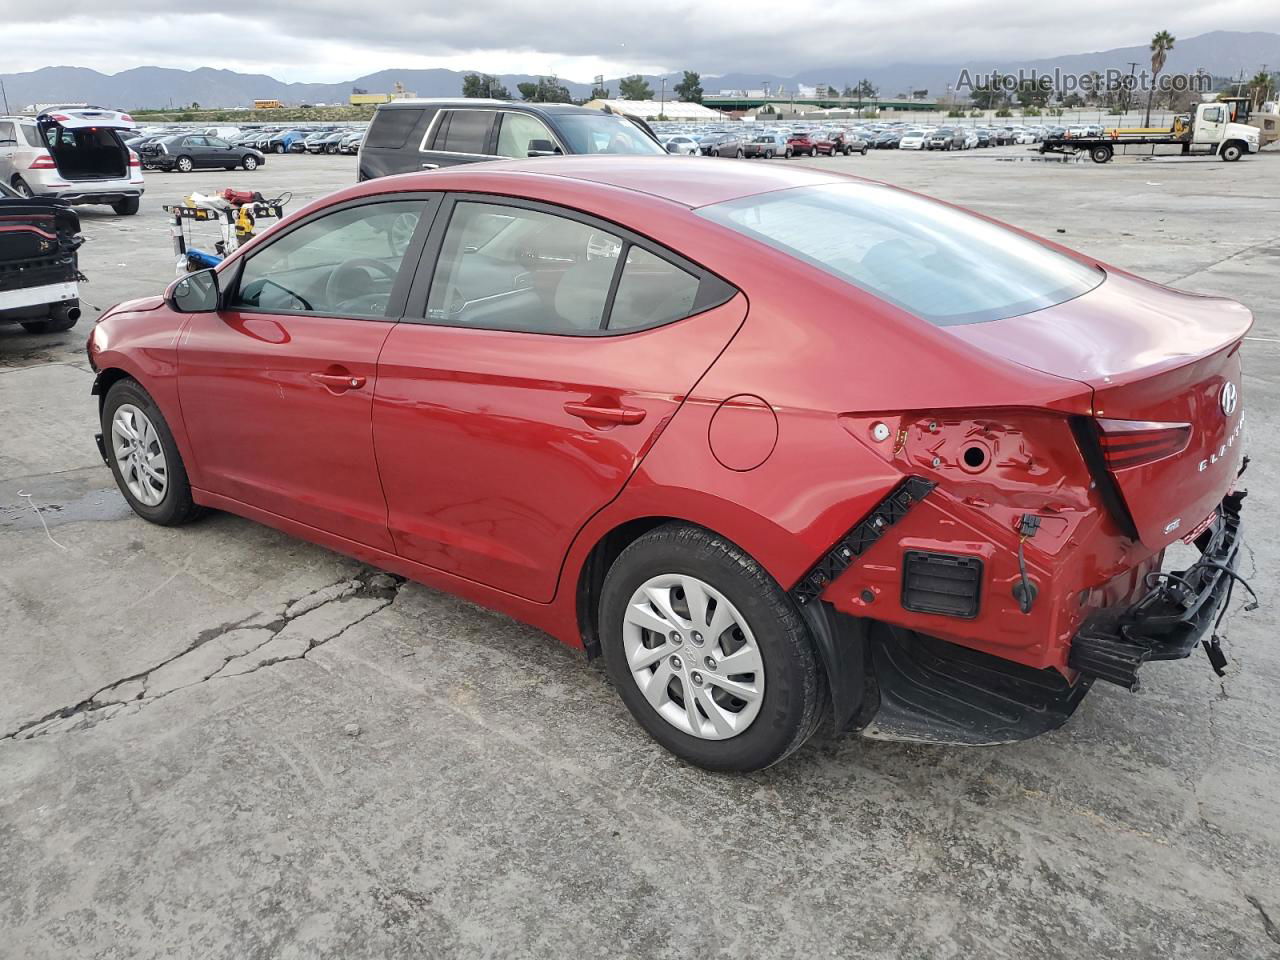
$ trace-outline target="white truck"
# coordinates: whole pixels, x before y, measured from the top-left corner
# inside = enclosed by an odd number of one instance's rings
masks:
[[[1047,138],[1040,146],[1040,153],[1057,152],[1071,154],[1086,152],[1095,163],[1107,163],[1117,153],[1129,154],[1191,156],[1215,155],[1230,163],[1249,153],[1256,153],[1261,145],[1259,128],[1248,123],[1250,102],[1245,98],[1229,98],[1200,104],[1191,116],[1177,116],[1171,128],[1121,128],[1104,130],[1101,135],[1068,135]]]

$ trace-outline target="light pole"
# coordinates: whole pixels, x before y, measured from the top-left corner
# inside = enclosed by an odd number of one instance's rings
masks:
[[[665,92],[666,78],[664,75],[661,79],[660,110],[659,116],[660,118],[665,116]]]

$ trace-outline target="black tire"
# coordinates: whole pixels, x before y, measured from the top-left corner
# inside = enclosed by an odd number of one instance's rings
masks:
[[[126,197],[111,205],[116,215],[127,216],[137,215],[140,205],[140,198],[136,197]]]
[[[793,156],[793,151],[791,147],[787,147],[784,153],[784,159],[791,159]]]
[[[770,160],[774,158],[774,150],[766,150],[764,155],[765,159]]]
[[[242,166],[247,171],[252,171],[258,166],[258,162],[257,158],[251,155],[245,155],[242,160]]]
[[[1239,160],[1243,153],[1243,151],[1239,143],[1232,141],[1223,145],[1220,152],[1221,159],[1227,162],[1234,162]]]
[[[602,591],[600,618],[602,649],[608,673],[621,698],[641,726],[663,747],[687,762],[715,771],[746,772],[761,769],[779,762],[803,745],[814,733],[826,712],[828,689],[808,630],[790,599],[773,578],[735,544],[701,527],[671,522],[648,532],[625,549],[610,568]],[[651,706],[632,675],[622,640],[623,618],[633,593],[649,578],[669,573],[697,577],[718,591],[735,606],[750,627],[762,659],[765,679],[763,699],[756,719],[741,733],[719,740],[703,739],[676,728]]]
[[[286,154],[287,150],[286,146],[282,143],[278,143],[274,149],[277,154]]]
[[[34,196],[34,192],[21,176],[15,175],[12,180],[12,185],[15,191],[19,193],[21,196],[29,198]]]
[[[163,526],[178,526],[194,520],[203,510],[192,501],[190,485],[181,456],[163,415],[150,396],[136,381],[127,378],[118,381],[108,390],[102,406],[101,423],[108,462],[118,487],[133,511],[145,520]],[[130,403],[142,410],[155,428],[167,466],[167,488],[159,504],[152,506],[145,505],[130,492],[122,476],[111,438],[111,425],[114,414],[124,403]]]
[[[194,163],[191,157],[183,155],[176,158],[173,164],[173,168],[179,172],[184,173],[188,173],[194,170]]]
[[[1109,161],[1112,157],[1113,152],[1111,147],[1107,145],[1094,146],[1090,151],[1090,156],[1094,163],[1104,164]]]
[[[866,156],[868,152],[868,147],[864,145],[861,149],[860,154],[862,156]]]

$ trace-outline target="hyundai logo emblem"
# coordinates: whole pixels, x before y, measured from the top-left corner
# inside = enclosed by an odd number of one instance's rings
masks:
[[[1223,387],[1220,396],[1220,406],[1225,416],[1229,417],[1235,412],[1238,402],[1238,391],[1236,386],[1232,381],[1227,381]]]

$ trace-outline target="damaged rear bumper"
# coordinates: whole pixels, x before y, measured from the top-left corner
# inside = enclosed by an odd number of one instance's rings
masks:
[[[1230,600],[1242,543],[1240,513],[1243,491],[1224,498],[1212,525],[1194,541],[1202,556],[1184,570],[1151,574],[1149,591],[1135,604],[1091,618],[1076,634],[1070,647],[1067,674],[1051,668],[1037,669],[888,624],[840,613],[828,602],[805,602],[799,608],[812,629],[831,682],[836,728],[876,739],[970,745],[1007,743],[1034,737],[1061,726],[1074,712],[1096,678],[1138,689],[1137,671],[1146,661],[1185,658],[1203,642],[1215,669],[1225,663],[1210,628]],[[823,580],[839,574],[837,570],[827,570]]]
[[[1246,493],[1242,491],[1228,495],[1221,503],[1216,520],[1194,541],[1202,556],[1186,569],[1150,575],[1151,588],[1139,602],[1121,613],[1086,622],[1072,642],[1067,664],[1085,675],[1111,682],[1135,691],[1139,687],[1138,670],[1147,661],[1186,658],[1202,643],[1216,670],[1225,664],[1215,634],[1205,637],[1231,595],[1237,578],[1236,569],[1242,544],[1241,505]]]

